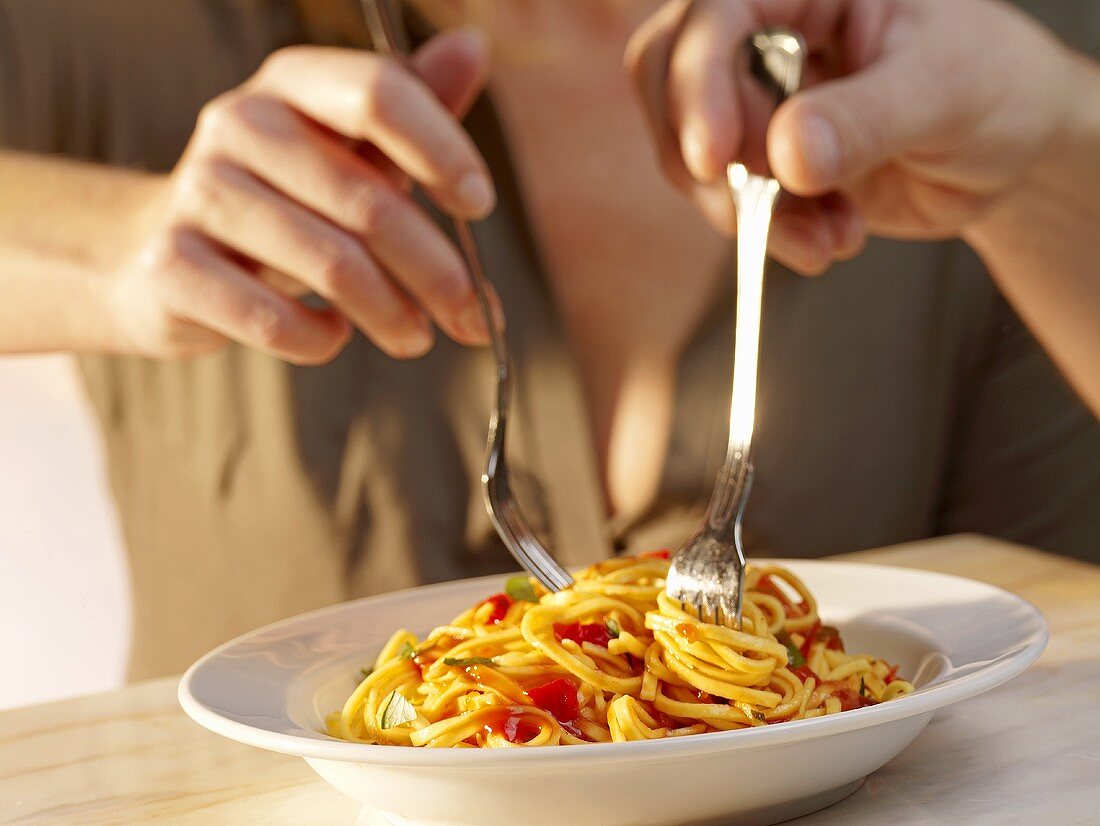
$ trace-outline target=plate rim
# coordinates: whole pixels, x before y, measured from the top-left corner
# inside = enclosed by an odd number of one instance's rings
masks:
[[[519,571],[431,584],[373,595],[318,608],[256,628],[219,645],[193,663],[182,675],[177,690],[178,701],[184,712],[202,727],[240,743],[301,758],[408,768],[482,769],[507,765],[568,761],[579,764],[672,758],[682,755],[778,746],[798,741],[815,739],[927,714],[995,688],[1027,669],[1038,660],[1049,642],[1050,632],[1046,618],[1033,603],[998,586],[961,576],[922,569],[859,561],[791,558],[750,560],[756,563],[836,568],[846,567],[929,577],[983,588],[1024,608],[1037,624],[1020,649],[958,679],[924,689],[894,701],[837,714],[772,726],[711,733],[704,737],[686,737],[612,743],[599,743],[573,749],[429,749],[346,742],[333,737],[322,740],[293,733],[277,732],[227,718],[203,703],[192,691],[192,682],[205,666],[226,651],[264,633],[330,613],[344,612],[363,602],[378,603],[400,602],[412,593],[435,594],[463,590],[479,583],[500,582]]]

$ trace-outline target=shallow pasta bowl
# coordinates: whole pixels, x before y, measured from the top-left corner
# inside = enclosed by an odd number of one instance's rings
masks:
[[[773,823],[825,807],[855,790],[866,776],[894,757],[919,734],[937,709],[984,692],[1015,676],[1036,660],[1047,642],[1046,622],[1030,603],[992,586],[948,575],[850,562],[780,560],[816,595],[823,620],[840,627],[849,651],[873,653],[898,664],[918,687],[914,693],[883,704],[830,716],[751,729],[641,742],[505,749],[423,749],[342,742],[324,734],[324,716],[339,707],[357,683],[357,669],[372,660],[393,631],[402,626],[420,634],[451,619],[502,586],[502,576],[425,587],[341,604],[267,626],[221,646],[194,664],[181,679],[178,698],[187,714],[209,730],[246,744],[301,757],[336,788],[365,804],[362,823],[463,825],[510,824],[628,825],[710,823]]]

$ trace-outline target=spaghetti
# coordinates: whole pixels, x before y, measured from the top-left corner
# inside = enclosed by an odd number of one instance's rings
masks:
[[[509,581],[507,593],[495,594],[421,640],[405,629],[394,633],[341,711],[328,716],[329,734],[355,742],[428,747],[503,747],[576,744],[661,738],[753,727],[831,714],[887,701],[914,690],[912,684],[897,677],[897,667],[871,655],[847,653],[836,629],[821,623],[815,598],[793,573],[777,565],[752,565],[747,569],[742,630],[700,622],[663,593],[669,555],[665,551],[604,561],[579,573],[573,588],[549,594],[523,576]]]

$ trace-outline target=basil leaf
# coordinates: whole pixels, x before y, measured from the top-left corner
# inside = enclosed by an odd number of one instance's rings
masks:
[[[408,660],[413,658],[416,654],[415,648],[407,640],[398,653],[398,659]]]
[[[473,657],[471,658],[444,658],[444,664],[450,666],[486,665],[491,666],[499,665],[492,659],[483,657]]]
[[[387,729],[413,721],[418,717],[415,709],[405,696],[395,689],[386,697],[379,715],[379,728]]]
[[[537,603],[539,599],[528,577],[523,575],[518,575],[508,579],[505,585],[505,593],[514,601],[525,601]]]
[[[612,638],[619,638],[621,631],[621,629],[617,622],[613,619],[608,619],[605,624],[608,632]]]
[[[791,643],[787,643],[788,659],[788,668],[799,668],[805,664],[805,659],[800,650]]]
[[[788,668],[798,668],[805,664],[805,659],[798,647],[794,645],[793,641],[790,636],[786,631],[782,630],[775,636],[778,642],[786,647],[788,654]]]
[[[371,667],[363,667],[359,669],[360,681],[364,680],[372,674],[374,669]]]
[[[865,684],[865,680],[861,676],[859,690],[859,695],[862,697],[866,697],[867,695]]]

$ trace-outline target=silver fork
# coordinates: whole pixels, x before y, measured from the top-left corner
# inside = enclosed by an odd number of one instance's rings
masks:
[[[517,562],[550,591],[559,591],[573,584],[573,577],[557,563],[539,541],[523,514],[510,485],[504,447],[512,389],[511,363],[505,338],[497,323],[491,307],[489,283],[481,265],[476,245],[466,220],[452,218],[460,247],[472,277],[474,289],[488,330],[497,367],[496,380],[496,398],[490,421],[487,442],[485,470],[481,478],[485,506],[497,533]],[[386,0],[361,0],[373,45],[377,51],[405,61],[398,43],[407,41],[400,16],[392,17]]]
[[[737,292],[733,376],[727,453],[701,527],[681,548],[672,561],[666,582],[666,593],[705,622],[740,628],[744,579],[745,558],[742,540],[742,521],[754,474],[751,447],[755,409],[762,297],[767,240],[774,205],[781,188],[776,180],[751,174],[741,163],[727,166],[727,180],[737,212]],[[754,68],[773,89],[778,103],[798,90],[806,47],[800,36],[786,29],[772,29],[755,34],[749,41],[755,53]]]

